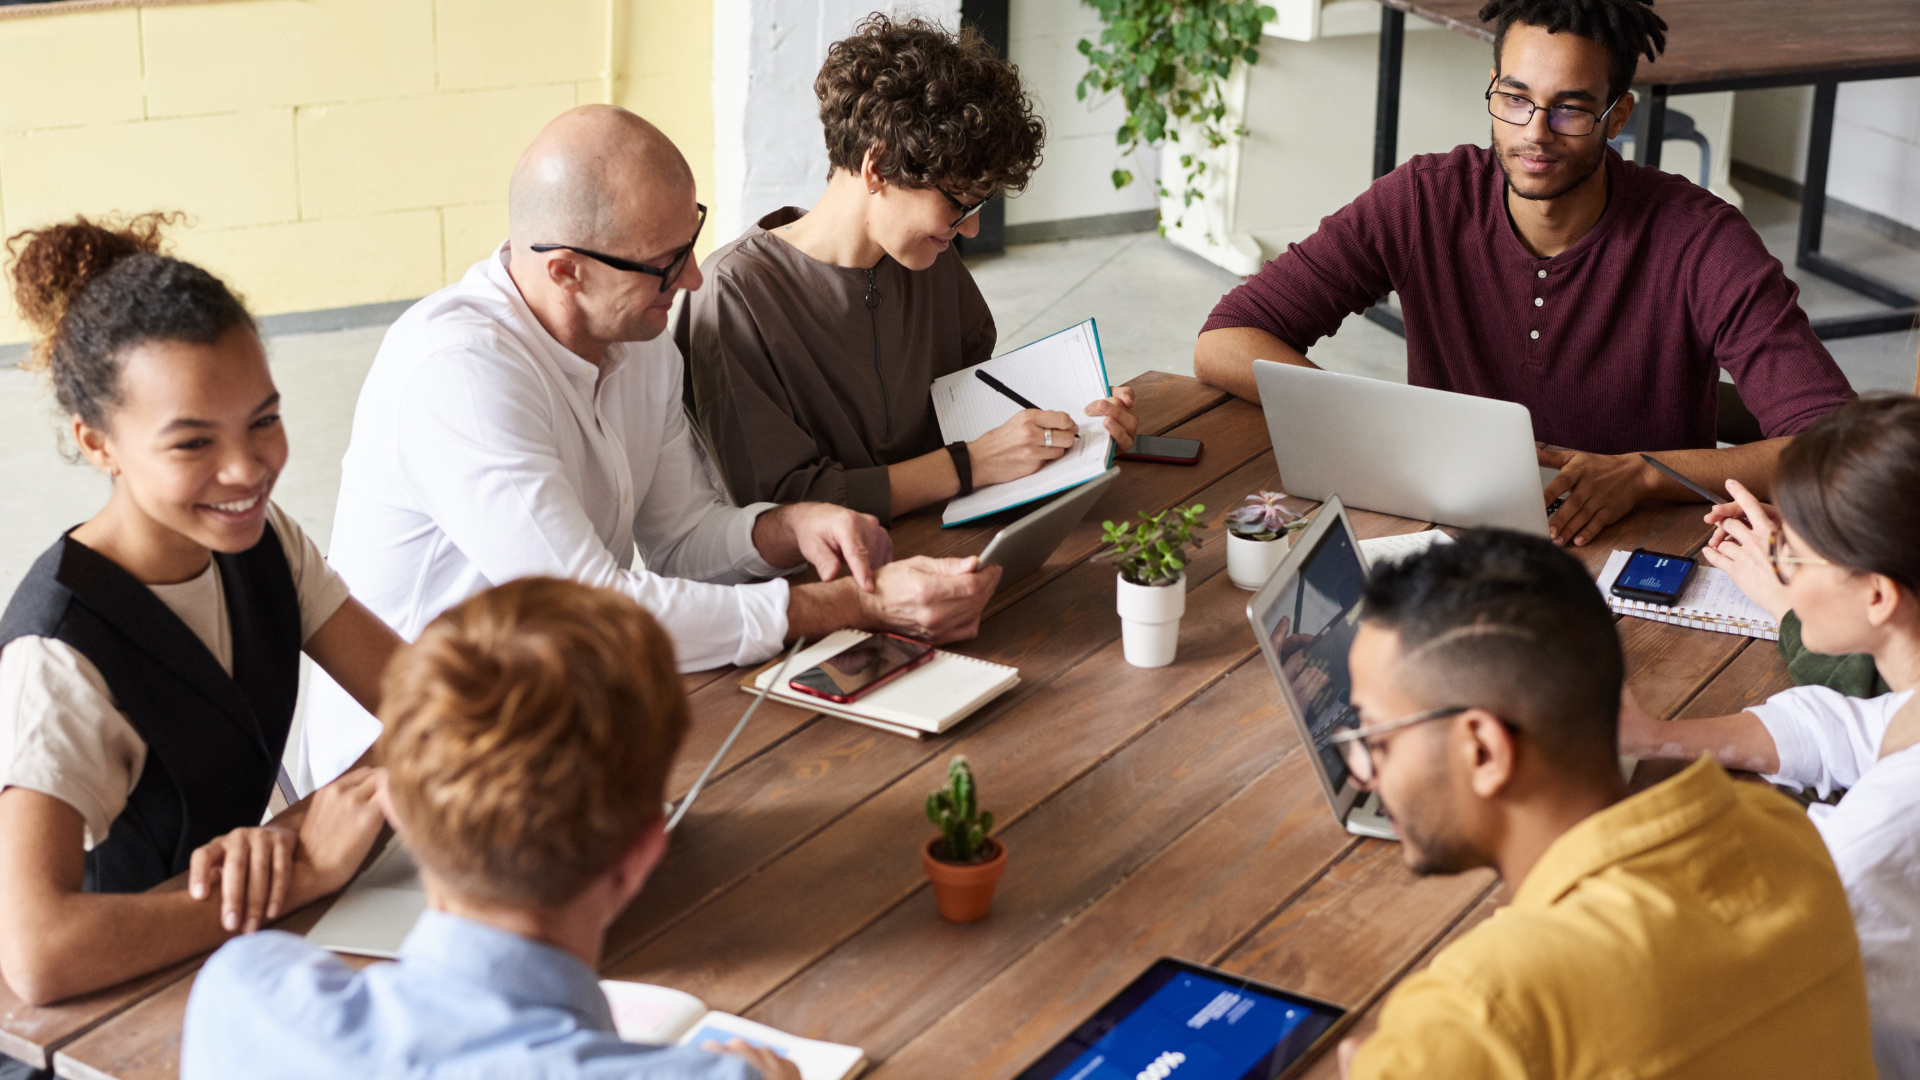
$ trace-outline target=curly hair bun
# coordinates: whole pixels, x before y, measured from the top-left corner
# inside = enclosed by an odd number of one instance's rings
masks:
[[[44,366],[50,358],[51,342],[73,301],[87,285],[125,258],[142,253],[160,253],[163,229],[180,221],[182,214],[156,212],[136,216],[121,222],[97,222],[81,216],[67,223],[23,231],[9,238],[6,245],[14,300],[22,316],[43,338],[34,350],[33,365]]]

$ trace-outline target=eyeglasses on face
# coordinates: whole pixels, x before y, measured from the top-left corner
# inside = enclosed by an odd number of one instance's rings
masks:
[[[968,204],[962,202],[944,189],[936,187],[953,209],[961,213],[947,228],[956,229],[969,218],[976,215],[1001,192],[997,189],[976,203]]]
[[[1420,724],[1457,715],[1469,710],[1473,706],[1457,705],[1428,710],[1395,720],[1369,725],[1352,727],[1339,731],[1328,740],[1329,745],[1342,746],[1346,762],[1355,779],[1362,785],[1372,784],[1376,774],[1374,755],[1385,750],[1369,741],[1375,737]],[[1358,712],[1350,704],[1334,722],[1335,727],[1359,720]]]
[[[1550,129],[1557,133],[1570,136],[1584,136],[1592,133],[1619,102],[1624,95],[1614,100],[1603,113],[1596,114],[1589,110],[1566,104],[1544,107]],[[1495,118],[1517,126],[1528,126],[1536,112],[1544,109],[1525,97],[1493,89],[1491,83],[1485,95],[1488,105],[1488,113]]]
[[[1783,585],[1789,583],[1795,572],[1792,567],[1802,565],[1834,565],[1827,559],[1815,557],[1798,557],[1790,554],[1783,532],[1775,531],[1770,534],[1768,557],[1774,567],[1777,577]]]
[[[661,281],[659,292],[666,293],[678,279],[698,240],[707,216],[707,207],[696,203],[700,216],[692,239],[685,246],[674,253],[666,267],[656,267],[579,247],[565,244],[532,244],[529,249],[537,253],[564,250],[595,260],[616,269],[659,277]]]

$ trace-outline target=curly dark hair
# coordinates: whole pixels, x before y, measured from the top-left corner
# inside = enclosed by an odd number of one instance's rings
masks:
[[[1045,131],[1014,65],[996,56],[973,27],[963,27],[957,37],[937,24],[915,18],[899,22],[876,13],[859,24],[855,35],[833,44],[814,84],[831,167],[858,173],[867,150],[875,150],[875,167],[888,182],[914,188],[940,187],[951,190],[1023,189],[1040,163]]]
[[[1616,100],[1631,87],[1640,54],[1654,61],[1665,50],[1667,23],[1652,10],[1653,0],[1491,0],[1478,11],[1479,20],[1497,24],[1494,45],[1495,67],[1499,68],[1505,36],[1514,23],[1544,28],[1551,33],[1569,32],[1601,44],[1610,53],[1608,100]]]
[[[185,341],[210,345],[235,326],[255,327],[243,304],[220,279],[193,264],[162,254],[162,230],[182,220],[178,213],[148,213],[120,221],[95,222],[85,218],[13,235],[6,244],[13,295],[18,309],[38,334],[28,367],[47,371],[62,410],[102,429],[118,397],[121,353],[147,341]]]

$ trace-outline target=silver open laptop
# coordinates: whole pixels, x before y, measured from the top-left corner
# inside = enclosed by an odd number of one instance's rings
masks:
[[[1530,412],[1520,404],[1265,361],[1255,361],[1253,367],[1282,481],[1289,494],[1322,501],[1338,491],[1353,507],[1460,527],[1501,527],[1546,536],[1547,516],[1541,491],[1556,473],[1537,464]]]
[[[1358,626],[1360,602],[1368,571],[1365,557],[1337,496],[1329,498],[1307,529],[1297,535],[1285,560],[1248,603],[1247,614],[1262,652],[1305,744],[1313,749],[1310,759],[1335,815],[1351,833],[1385,839],[1399,839],[1381,811],[1377,795],[1355,788],[1341,748],[1327,742],[1345,720],[1349,704],[1348,651]]]

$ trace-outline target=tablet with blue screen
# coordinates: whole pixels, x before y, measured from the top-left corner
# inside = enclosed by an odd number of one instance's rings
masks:
[[[1306,1057],[1346,1013],[1342,1007],[1251,981],[1237,975],[1174,958],[1163,958],[1024,1072],[1021,1080],[1272,1080]]]

